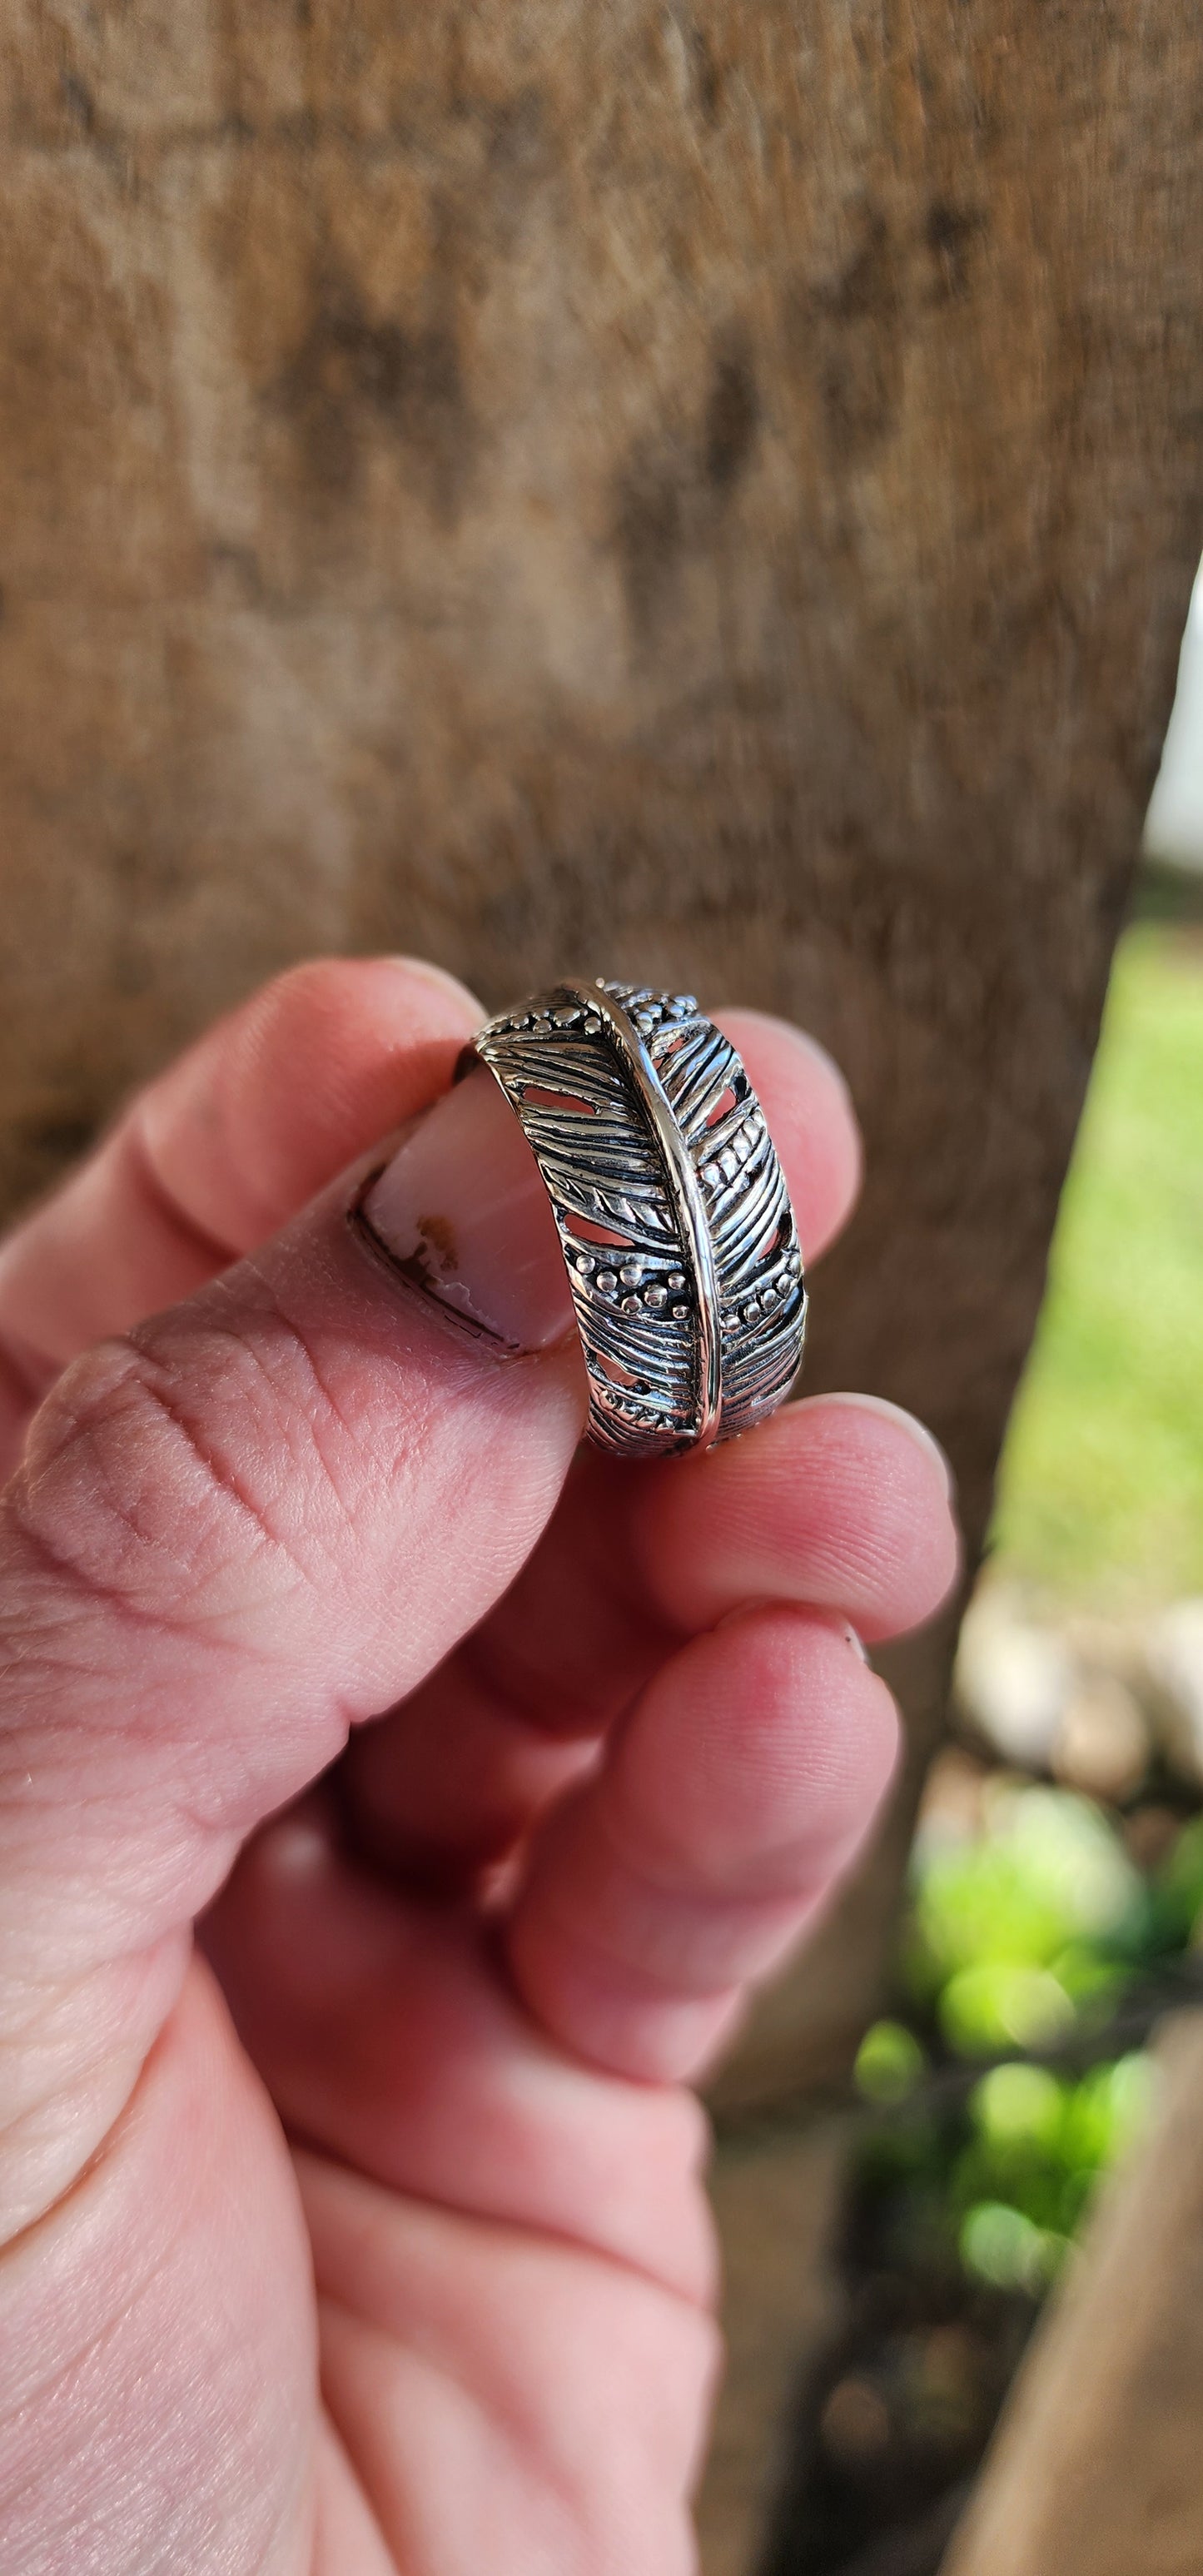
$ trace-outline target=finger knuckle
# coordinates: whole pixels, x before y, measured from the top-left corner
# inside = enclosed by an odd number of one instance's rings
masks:
[[[68,1370],[36,1420],[25,1474],[14,1489],[13,1507],[21,1525],[63,1576],[82,1589],[161,1620],[185,1619],[245,1600],[249,1582],[260,1592],[296,1582],[298,1568],[272,1526],[254,1478],[239,1461],[241,1443],[229,1436],[232,1409],[247,1402],[246,1373],[234,1351],[201,1338],[184,1373],[131,1340],[102,1345]]]

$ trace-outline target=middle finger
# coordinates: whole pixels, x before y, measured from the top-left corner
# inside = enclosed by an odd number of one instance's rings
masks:
[[[347,1756],[346,1787],[356,1832],[379,1858],[441,1877],[470,1871],[502,1853],[592,1753],[601,1735],[678,1645],[753,1600],[836,1610],[871,1641],[902,1632],[932,1614],[956,1577],[957,1543],[947,1467],[934,1441],[911,1417],[874,1398],[830,1395],[789,1408],[744,1440],[692,1458],[635,1469],[587,1454],[579,1461],[554,1521],[521,1576],[479,1630],[404,1705],[356,1738]]]

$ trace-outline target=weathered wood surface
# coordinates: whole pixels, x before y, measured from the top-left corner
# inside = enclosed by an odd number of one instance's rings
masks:
[[[807,1019],[847,1064],[870,1145],[864,1214],[816,1295],[812,1382],[865,1382],[926,1412],[955,1456],[972,1544],[981,1528],[1000,1428],[1037,1305],[1046,1240],[1090,1056],[1109,946],[1156,754],[1203,511],[1201,53],[1173,0],[1087,9],[1022,0],[731,0],[513,0],[502,10],[451,0],[10,0],[0,23],[0,807],[4,852],[1,1190],[10,1201],[43,1180],[126,1084],[267,969],[320,946],[427,949],[499,1003],[573,961],[757,1000]],[[795,2001],[776,2008],[786,2078],[804,2043]],[[865,2002],[864,1969],[847,1985],[840,2046]],[[941,1688],[933,1670],[914,1716],[930,1732]]]
[[[1203,2377],[1203,2015],[1182,2016],[1168,2028],[1159,2050],[1164,2086],[1159,2115],[1144,2149],[1110,2187],[1088,2232],[1082,2253],[1021,2371],[974,2499],[944,2562],[940,2576],[1200,2576],[1203,2569],[1203,2477],[1200,2460]]]

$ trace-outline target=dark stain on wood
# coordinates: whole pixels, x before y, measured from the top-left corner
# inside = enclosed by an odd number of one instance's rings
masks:
[[[984,212],[978,208],[961,205],[944,198],[936,198],[928,209],[924,230],[925,244],[935,270],[934,301],[950,301],[965,295],[970,288],[973,247],[987,228]]]
[[[706,479],[717,492],[726,493],[738,482],[749,460],[756,439],[760,413],[758,390],[750,359],[745,349],[734,347],[717,354],[706,416],[704,464]]]
[[[442,516],[454,516],[471,466],[476,437],[454,332],[445,320],[410,329],[393,320],[371,320],[353,293],[343,287],[323,299],[300,346],[275,387],[274,404],[293,424],[307,479],[329,497],[353,496],[371,439],[382,436],[399,445],[424,469],[430,496]]]
[[[684,518],[681,461],[654,444],[640,441],[632,451],[615,480],[614,540],[620,562],[629,618],[637,636],[647,635],[680,556],[684,534]]]
[[[712,129],[718,122],[722,111],[725,85],[721,68],[717,60],[709,37],[705,29],[695,23],[691,26],[688,37],[698,109],[704,123]]]
[[[869,202],[862,210],[858,241],[834,277],[804,285],[794,292],[793,339],[819,393],[827,445],[834,456],[855,458],[880,443],[894,426],[901,390],[903,291],[900,260],[889,224],[881,208]]]
[[[709,387],[700,417],[674,424],[635,442],[614,483],[613,540],[620,560],[629,618],[635,638],[645,640],[668,604],[678,569],[685,555],[714,551],[723,518],[748,470],[759,435],[762,408],[747,336],[737,327],[719,335],[714,346]]]

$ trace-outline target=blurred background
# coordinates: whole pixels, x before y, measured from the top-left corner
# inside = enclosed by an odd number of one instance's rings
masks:
[[[905,1718],[906,1756],[889,1817],[804,1961],[766,1993],[711,2090],[730,2367],[699,2511],[706,2576],[1203,2576],[1203,2051],[1196,1936],[1203,1899],[1200,670],[1198,609],[1174,684],[1203,528],[1203,46],[1177,0],[1110,0],[1106,11],[987,0],[510,0],[502,12],[445,0],[12,0],[0,21],[0,1197],[10,1211],[54,1178],[134,1083],[265,975],[317,950],[427,952],[497,1008],[573,966],[763,1005],[810,1025],[846,1068],[867,1146],[857,1219],[816,1276],[807,1385],[876,1389],[930,1420],[954,1463],[969,1598],[883,1660]]]
[[[967,1605],[954,1667],[950,1736],[927,1773],[885,2012],[868,2027],[854,2065],[855,2113],[818,2099],[794,2112],[821,2171],[829,2121],[845,2161],[833,2208],[834,2287],[794,2393],[762,2576],[936,2576],[1023,2352],[1050,2294],[1074,2267],[1101,2183],[1139,2144],[1154,2116],[1161,2069],[1148,2044],[1168,2011],[1203,2007],[1203,582],[1197,582],[1184,638],[1178,691],[1145,830],[1143,863],[1114,959],[1097,1055],[1052,1243],[1048,1287],[1003,1447],[984,1563]],[[1180,2563],[1203,2564],[1203,2539]]]

